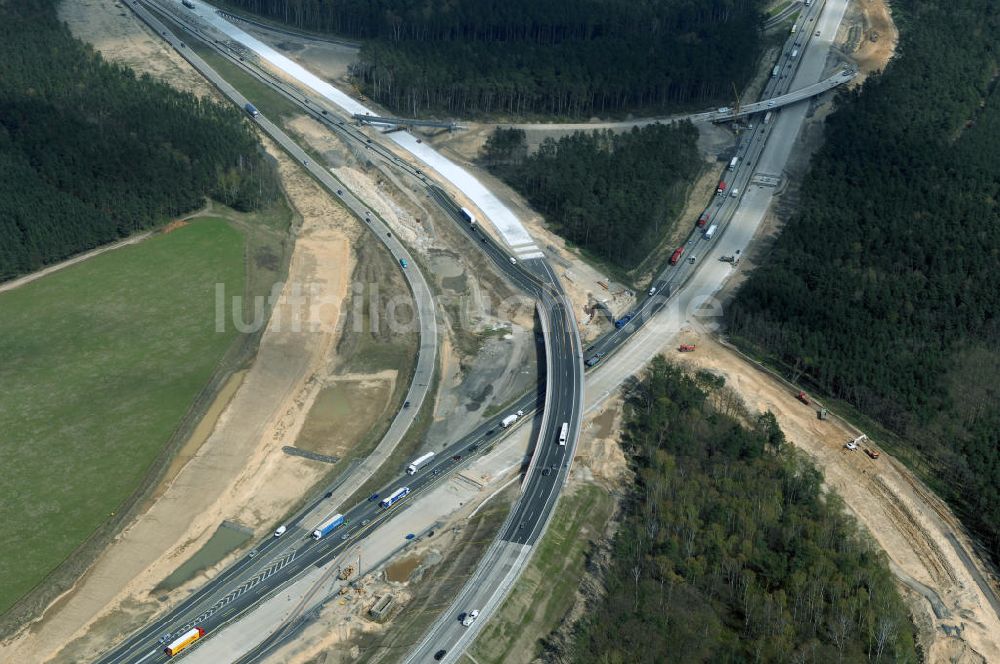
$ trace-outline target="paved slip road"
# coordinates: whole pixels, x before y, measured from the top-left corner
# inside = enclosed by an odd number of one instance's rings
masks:
[[[238,561],[166,615],[129,637],[101,658],[100,663],[165,661],[162,642],[196,624],[211,634],[305,572],[312,565],[323,566],[356,539],[378,525],[389,512],[381,510],[376,502],[361,504],[345,513],[350,525],[342,529],[342,540],[332,536],[316,542],[306,535],[318,519],[304,515],[316,513],[323,500],[313,503],[314,509],[292,519],[285,537],[264,540],[253,555]],[[504,250],[473,226],[466,225],[467,231],[478,239],[482,249],[511,280],[537,297],[542,303],[543,318],[550,309],[560,314],[556,319],[556,348],[566,366],[575,367],[580,377],[572,400],[561,400],[558,406],[547,411],[557,413],[559,422],[543,416],[543,437],[551,439],[557,434],[544,427],[560,427],[562,421],[574,421],[573,443],[579,428],[583,388],[578,336],[569,309],[556,304],[561,295],[558,282],[544,261],[532,260],[515,265]],[[391,425],[389,433],[376,450],[329,501],[331,507],[363,481],[379,466],[412,421],[427,390],[436,352],[436,328],[433,323],[433,307],[426,284],[417,270],[407,271],[420,314],[422,295],[426,294],[426,317],[421,315],[421,353],[409,397],[416,407],[399,412]],[[404,484],[412,490],[410,496],[391,510],[397,510],[457,467],[461,461],[491,442],[502,416],[498,416],[448,448],[415,477],[401,476],[398,482],[383,489],[382,494]],[[333,193],[339,191],[347,206],[366,222],[397,259],[413,259],[376,216],[321,167],[308,161],[308,155],[263,115],[254,120]],[[248,101],[220,77],[138,1],[131,6],[138,15],[165,38],[225,94],[242,107]],[[455,216],[457,207],[441,190],[431,185],[428,191]],[[532,532],[536,533],[546,525],[550,509],[527,515],[533,521]],[[531,410],[536,395],[526,395],[513,409]],[[543,502],[542,507],[554,505],[554,498]],[[564,367],[561,374],[575,373]]]

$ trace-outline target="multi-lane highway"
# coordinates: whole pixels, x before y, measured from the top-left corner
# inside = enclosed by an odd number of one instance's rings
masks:
[[[448,645],[449,657],[462,651],[478,630],[462,628],[454,617],[457,611],[476,608],[482,611],[478,625],[497,607],[512,585],[552,515],[559,491],[567,476],[582,413],[582,372],[579,343],[574,318],[546,262],[539,260],[522,260],[516,268],[509,260],[510,252],[471,225],[464,226],[510,280],[539,299],[541,315],[548,318],[546,339],[548,362],[547,398],[550,405],[545,411],[536,449],[518,501],[495,542],[465,589],[416,651],[415,659]],[[387,514],[374,503],[365,503],[348,510],[347,539],[306,540],[303,533],[314,524],[297,521],[283,538],[261,544],[257,558],[241,560],[164,618],[130,638],[102,660],[107,662],[160,661],[158,638],[196,623],[212,631],[236,617],[313,565],[323,565],[347,545],[376,527]],[[415,477],[402,476],[384,489],[389,491],[404,481],[412,490],[410,496],[393,510],[401,509],[497,437],[499,416],[445,450]],[[750,181],[750,172],[767,134],[760,125],[739,143],[744,165],[730,175],[731,191]],[[696,266],[683,261],[678,269],[668,270],[658,279],[664,296],[677,289]],[[645,320],[640,314],[634,323],[600,341],[600,348],[609,353]],[[717,220],[730,217],[739,199],[726,196],[715,201]],[[445,192],[430,184],[430,194],[455,217],[457,206]],[[647,315],[661,307],[665,296],[646,299],[637,313],[650,306]],[[789,75],[768,84],[772,97],[792,81]],[[382,155],[423,180],[422,175],[387,152]],[[532,394],[511,408],[529,410],[537,397]],[[569,430],[566,447],[558,444],[559,433],[565,421]],[[688,242],[693,245],[701,240],[696,232]],[[696,246],[684,258],[699,256]],[[368,150],[383,150],[379,146],[368,144]]]
[[[288,532],[281,538],[268,539],[254,550],[254,555],[237,562],[166,615],[126,639],[99,660],[108,663],[166,660],[162,643],[196,625],[212,633],[312,567],[325,565],[348,545],[379,525],[392,510],[399,510],[493,440],[500,424],[498,416],[448,448],[414,477],[403,475],[383,492],[406,485],[411,493],[399,504],[385,511],[375,502],[362,503],[345,513],[348,524],[334,537],[315,541],[303,535],[314,525],[301,516],[290,522]],[[571,309],[565,306],[559,283],[544,261],[534,259],[517,264],[508,253],[474,226],[466,223],[466,230],[478,240],[478,245],[511,280],[539,300],[546,338],[549,376],[567,376],[541,422],[540,440],[555,439],[563,422],[574,423],[566,446],[558,446],[571,458],[582,415],[582,377],[579,341]],[[310,164],[306,153],[263,115],[253,119],[334,194],[338,196],[367,223],[397,259],[410,258],[406,250],[368,209],[318,164]],[[219,76],[140,3],[132,3],[137,14],[166,39],[222,91],[241,107],[248,101]],[[551,484],[528,493],[526,503],[532,506],[521,516],[532,539],[537,537],[547,524],[561,485]],[[431,185],[428,192],[453,216],[464,222],[454,202],[441,190]],[[421,357],[429,357],[432,370],[436,341],[434,325],[426,336],[421,334]],[[383,462],[389,448],[366,459],[370,472]],[[514,408],[533,411],[534,395],[525,396]],[[379,148],[385,158],[407,171],[395,156]],[[421,276],[415,271],[417,287],[427,288]],[[409,173],[426,181],[420,171],[409,167]],[[423,348],[428,337],[435,341],[432,349]],[[401,410],[412,418],[417,408]],[[418,405],[425,393],[412,394]],[[314,115],[332,125],[332,121],[314,111]],[[364,139],[366,149],[375,150],[370,140]],[[390,429],[391,434],[400,420],[398,415]],[[336,499],[332,499],[329,511],[336,507]],[[341,121],[337,126],[349,133]],[[564,481],[566,468],[558,476]]]

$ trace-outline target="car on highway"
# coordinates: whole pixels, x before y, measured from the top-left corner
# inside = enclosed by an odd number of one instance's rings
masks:
[[[435,662],[436,661],[441,661],[447,653],[447,650],[443,649],[439,649],[434,655]]]
[[[361,524],[362,527],[366,526],[370,523],[370,519],[366,519],[362,521]]]
[[[280,525],[275,531],[273,537],[277,538],[281,537],[287,531],[287,527],[284,525]]]
[[[408,261],[407,263],[406,259],[400,259],[400,261],[399,261],[402,268],[404,268],[404,269],[408,267]]]
[[[517,263],[517,261],[515,257],[509,257],[509,259],[510,263],[516,265]]]
[[[815,36],[818,37],[821,35],[821,31],[819,30],[818,29],[815,33]]]
[[[378,500],[380,496],[378,493],[373,493],[368,499],[369,502],[373,502]]]
[[[460,461],[462,458],[462,456],[458,454],[456,454],[451,457],[451,459],[454,461]]]
[[[605,356],[605,352],[599,352],[585,362],[587,367],[592,367],[599,363],[601,359]]]
[[[551,475],[551,469],[547,468],[543,470],[542,473],[543,476],[547,476]]]
[[[408,401],[404,401],[403,408],[409,408],[411,404],[411,402],[407,400]],[[404,266],[405,268],[405,265]]]
[[[462,625],[466,627],[471,626],[476,619],[479,615],[479,611],[477,608],[466,614],[462,621]]]
[[[343,191],[342,189],[338,189],[337,192],[338,195],[343,196]]]

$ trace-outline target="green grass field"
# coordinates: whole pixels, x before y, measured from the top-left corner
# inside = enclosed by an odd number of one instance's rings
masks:
[[[229,295],[244,292],[244,236],[223,220],[205,219],[135,245],[104,254],[0,295],[0,522],[6,532],[0,544],[0,614],[40,582],[98,528],[132,494],[235,337],[231,324],[223,334],[215,331],[215,283],[224,282]]]

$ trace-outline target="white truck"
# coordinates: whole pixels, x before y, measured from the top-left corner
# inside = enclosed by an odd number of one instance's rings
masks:
[[[738,162],[738,157],[735,156],[730,160],[728,168],[730,171],[734,171],[736,169]]]
[[[717,230],[718,226],[717,224],[713,224],[704,232],[704,239],[708,240],[712,239],[712,238]]]
[[[771,76],[774,77],[778,77],[778,76],[780,72],[780,65],[776,65],[772,70],[772,72]]]
[[[435,456],[435,452],[429,452],[412,461],[406,469],[406,473],[413,476],[420,468],[428,463]]]
[[[509,415],[501,420],[501,427],[506,428],[510,426],[518,420],[524,414],[523,410],[519,410],[514,414]]]
[[[476,225],[476,219],[472,212],[465,207],[461,207],[460,210],[462,215],[465,219],[470,225]]]

